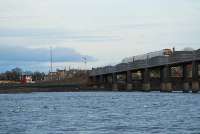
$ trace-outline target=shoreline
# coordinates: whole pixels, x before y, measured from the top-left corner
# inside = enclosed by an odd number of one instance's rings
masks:
[[[22,87],[24,88],[20,87],[22,88],[14,88],[0,89],[0,94],[21,94],[25,93],[26,94],[30,93],[45,92],[43,93],[48,92],[53,92],[51,93],[56,92],[138,92],[149,93],[153,92],[160,93],[181,93],[185,94],[186,93],[186,94],[190,93],[194,94],[198,94],[199,93],[195,93],[191,91],[188,92],[184,92],[180,90],[179,91],[165,92],[157,90],[148,91],[140,90],[119,90],[115,91],[117,90],[108,89],[96,88],[97,89],[91,88],[71,88],[67,87],[67,88],[60,87],[56,87],[52,88],[53,87],[38,88]]]
[[[95,89],[85,88],[74,89],[72,88],[17,88],[15,89],[10,89],[0,90],[0,94],[14,94],[27,93],[42,92],[115,92],[117,91],[113,91],[110,89],[97,89],[93,90]],[[120,92],[119,90],[118,92]],[[128,92],[127,90],[126,92]]]
[[[74,84],[56,83],[36,83],[34,84],[8,84],[0,85],[0,94],[18,93],[25,93],[42,92],[89,92],[106,91],[112,91],[112,89],[100,89],[102,88],[96,89],[87,86],[83,86],[79,84]]]

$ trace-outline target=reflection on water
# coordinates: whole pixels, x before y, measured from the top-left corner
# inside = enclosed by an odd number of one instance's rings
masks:
[[[157,133],[161,134],[166,133],[174,134],[191,133],[200,133],[200,94],[167,93],[145,93],[129,92],[125,93],[119,92],[78,92],[76,93],[43,93],[21,94],[4,94],[0,95],[0,134],[57,134],[99,134],[104,133],[109,134],[113,134],[152,133]]]

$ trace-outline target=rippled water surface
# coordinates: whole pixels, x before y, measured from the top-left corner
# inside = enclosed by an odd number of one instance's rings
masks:
[[[190,133],[199,134],[200,132],[200,94],[167,93],[156,93],[118,92],[78,92],[74,93],[42,93],[20,94],[0,94],[0,134],[140,134],[144,133],[146,134],[150,133],[169,134],[192,134]]]

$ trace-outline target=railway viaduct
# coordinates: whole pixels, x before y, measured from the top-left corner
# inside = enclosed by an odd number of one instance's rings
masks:
[[[111,89],[114,91],[158,91],[167,92],[178,91],[189,92],[191,91],[195,93],[200,91],[200,49],[192,51],[174,51],[171,56],[160,56],[149,58],[148,57],[144,60],[140,60],[128,63],[121,63],[114,66],[108,66],[97,68],[92,69],[89,73],[89,77],[92,88],[100,88]]]

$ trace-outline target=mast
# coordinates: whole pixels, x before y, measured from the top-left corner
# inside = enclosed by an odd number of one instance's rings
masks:
[[[51,68],[50,69],[51,73],[53,71],[53,67],[52,62],[53,62],[52,51],[52,47],[50,47],[50,61],[51,59],[50,63],[51,61],[50,66]]]
[[[51,81],[53,78],[52,79],[53,66],[53,61],[52,50],[52,46],[50,46],[50,69]]]
[[[83,62],[85,65],[85,70],[87,70],[87,58],[86,57],[82,57],[83,61]]]

